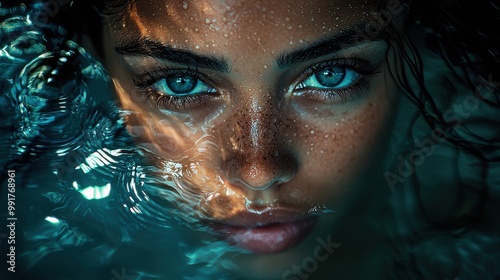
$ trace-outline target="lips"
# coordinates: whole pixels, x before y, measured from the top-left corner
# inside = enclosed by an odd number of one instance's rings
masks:
[[[241,212],[230,218],[211,225],[216,230],[230,243],[257,254],[268,254],[282,252],[294,246],[307,236],[316,223],[316,219],[309,215],[301,214],[292,211],[277,209],[272,209],[258,213],[246,212]]]

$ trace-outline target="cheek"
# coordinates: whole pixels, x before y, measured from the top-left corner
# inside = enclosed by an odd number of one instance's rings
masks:
[[[297,146],[300,151],[302,167],[298,175],[304,186],[303,190],[316,201],[325,201],[325,194],[330,197],[337,197],[340,192],[349,191],[352,184],[356,182],[366,169],[374,166],[375,153],[382,149],[383,141],[390,124],[391,114],[390,102],[386,94],[386,88],[377,94],[377,96],[352,112],[343,112],[331,117],[330,121],[320,123],[308,122],[299,124],[303,128],[300,134],[305,136]]]

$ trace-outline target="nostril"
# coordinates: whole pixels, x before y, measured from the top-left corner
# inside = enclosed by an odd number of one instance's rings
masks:
[[[282,158],[267,157],[266,160],[261,160],[257,161],[247,158],[246,159],[234,162],[228,166],[229,170],[228,178],[231,183],[237,186],[253,190],[265,190],[275,186],[281,185],[291,180],[295,174],[295,165],[291,164],[293,161]]]
[[[256,184],[255,182],[251,183],[249,183],[243,180],[238,180],[238,178],[235,182],[244,187],[253,190],[265,190],[271,187],[271,186],[283,184],[284,180],[277,179],[270,181],[264,182],[261,184]]]

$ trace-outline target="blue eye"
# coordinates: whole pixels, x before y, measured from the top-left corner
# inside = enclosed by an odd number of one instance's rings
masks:
[[[152,87],[156,90],[168,96],[189,96],[206,93],[212,93],[216,90],[207,85],[198,79],[196,76],[187,74],[174,74],[168,76],[153,84]]]
[[[319,70],[315,72],[306,79],[299,84],[295,89],[335,89],[335,90],[347,88],[353,85],[358,79],[361,75],[357,72],[348,68],[342,67],[327,67]]]

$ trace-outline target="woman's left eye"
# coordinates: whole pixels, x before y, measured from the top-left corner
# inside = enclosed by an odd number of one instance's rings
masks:
[[[326,67],[318,70],[311,75],[296,86],[295,90],[311,89],[328,90],[339,90],[351,87],[360,78],[361,74],[351,69],[344,67]]]

